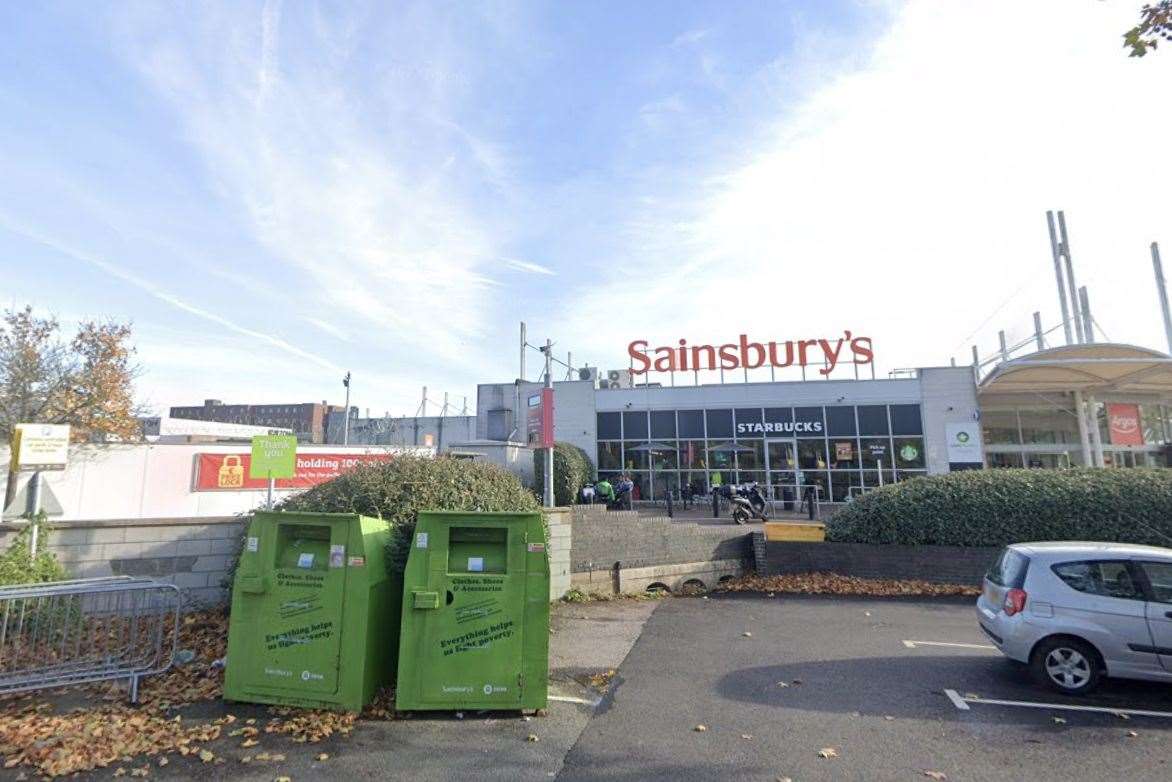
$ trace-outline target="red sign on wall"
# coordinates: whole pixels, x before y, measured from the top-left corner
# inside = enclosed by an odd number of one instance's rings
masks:
[[[526,443],[532,447],[550,448],[554,446],[553,401],[553,389],[543,388],[540,393],[530,395],[527,400],[526,425]]]
[[[254,479],[249,477],[250,453],[244,452],[237,454],[202,453],[197,455],[194,491],[234,491],[261,490],[267,488],[267,480],[263,478]],[[294,478],[275,479],[275,489],[294,489],[307,488],[329,480],[359,465],[389,461],[394,456],[389,453],[355,454],[336,453],[298,453],[296,457]]]
[[[1141,424],[1138,405],[1129,404],[1107,403],[1106,410],[1109,427],[1109,437],[1111,445],[1139,446],[1144,444],[1143,432]]]

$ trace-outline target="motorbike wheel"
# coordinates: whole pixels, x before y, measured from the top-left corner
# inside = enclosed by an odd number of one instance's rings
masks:
[[[748,514],[742,509],[738,508],[733,511],[732,517],[735,523],[739,525],[742,525],[746,523],[748,519]]]

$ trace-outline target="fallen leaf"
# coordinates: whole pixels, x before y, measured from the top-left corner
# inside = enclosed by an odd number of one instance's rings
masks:
[[[211,762],[215,759],[215,755],[211,751],[206,749],[199,750],[199,757],[202,762],[207,763]]]
[[[1121,719],[1124,720],[1129,720],[1131,716],[1127,714],[1122,712],[1116,712],[1116,716]]]
[[[161,767],[168,765],[169,761],[168,757],[163,756],[158,759],[158,765]]]
[[[884,715],[884,719],[888,721],[892,721],[895,719],[894,716],[890,715]]]
[[[126,772],[125,768],[119,767],[114,771],[113,776],[118,777],[125,776]]]
[[[752,740],[753,736],[750,734],[743,734],[742,733],[741,738],[745,740]]]
[[[752,637],[752,633],[747,631],[742,634],[745,637]]]
[[[980,589],[971,585],[939,584],[913,579],[900,580],[863,578],[822,572],[805,573],[774,576],[746,576],[730,580],[717,586],[715,591],[746,592],[783,593],[852,595],[886,596],[905,595],[943,596],[951,595],[976,596],[980,594]]]
[[[316,756],[316,761],[324,761],[328,760],[330,756],[326,753],[321,753]]]
[[[247,739],[242,742],[240,746],[243,748],[248,748],[259,745],[259,742],[255,739]]]
[[[703,724],[698,724],[692,729],[696,732],[704,732],[708,730],[707,726]]]
[[[948,778],[946,774],[942,772],[934,770],[928,770],[926,769],[922,771],[923,776],[935,780],[947,780]]]
[[[1139,734],[1135,731],[1128,731],[1126,735],[1133,738],[1138,736]]]
[[[535,743],[539,741],[539,737],[535,734],[530,734],[526,737],[528,742]]]
[[[1066,724],[1067,720],[1064,718],[1056,716],[1052,717],[1052,721],[1057,724]]]
[[[780,681],[776,683],[778,687],[784,688],[788,688],[790,686],[788,682]]]
[[[291,782],[291,777],[286,776],[275,777],[274,782]]]
[[[838,753],[836,749],[831,747],[826,747],[828,748],[823,748],[818,751],[818,756],[824,759],[828,759],[838,757]]]

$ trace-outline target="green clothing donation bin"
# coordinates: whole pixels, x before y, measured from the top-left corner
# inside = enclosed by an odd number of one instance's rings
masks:
[[[449,710],[453,709],[538,710],[547,706],[549,631],[549,569],[543,520],[539,513],[422,512],[419,516],[405,572],[396,703],[398,710]]]
[[[232,597],[224,697],[229,700],[358,711],[371,700],[378,688],[392,682],[398,645],[400,584],[388,576],[383,556],[389,533],[386,521],[349,514],[256,512],[252,519],[236,574]]]

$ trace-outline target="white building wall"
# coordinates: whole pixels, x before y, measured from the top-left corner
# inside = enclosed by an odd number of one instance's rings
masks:
[[[979,410],[972,367],[939,367],[918,370],[923,396],[922,405],[927,471],[931,474],[949,473],[949,460],[947,450],[946,425],[950,423],[972,423],[979,420]]]
[[[42,472],[43,483],[61,505],[63,513],[50,519],[85,520],[214,516],[228,516],[249,511],[264,505],[266,490],[220,491],[193,491],[197,458],[200,453],[248,453],[249,445],[238,444],[90,444],[71,447],[68,469]],[[389,449],[375,447],[299,446],[298,454],[331,453],[383,453]],[[0,475],[6,475],[9,457],[7,447],[0,449]],[[279,499],[304,489],[274,490],[274,498]],[[20,473],[18,486],[23,489],[31,474]],[[434,449],[411,449],[424,454],[434,453]]]

